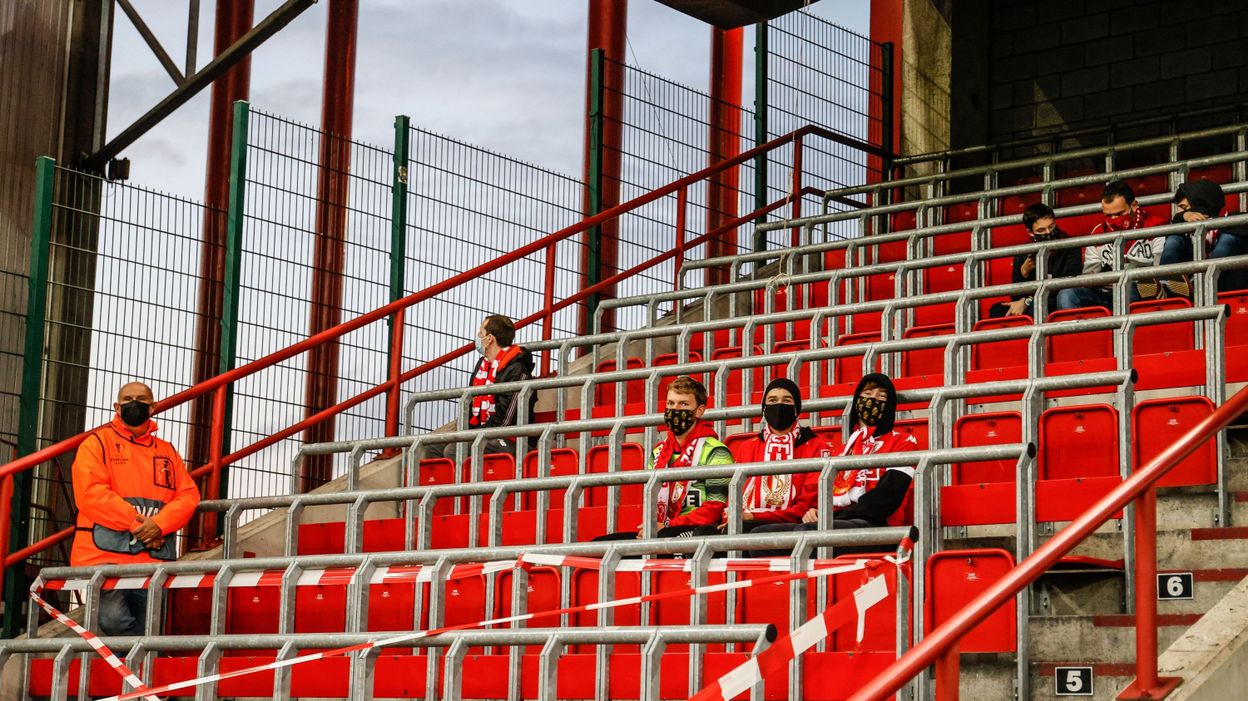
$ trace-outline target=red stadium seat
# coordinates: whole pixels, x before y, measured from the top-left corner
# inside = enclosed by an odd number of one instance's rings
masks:
[[[1133,412],[1133,464],[1137,470],[1172,445],[1195,425],[1210,415],[1214,409],[1213,403],[1205,397],[1192,396],[1186,397],[1152,399],[1137,403]],[[1158,486],[1186,486],[1215,484],[1217,480],[1216,471],[1216,447],[1214,441],[1206,441],[1194,452],[1173,468],[1158,482]]]
[[[1195,349],[1195,335],[1194,322],[1177,322],[1166,324],[1158,324],[1136,327],[1133,338],[1133,355],[1168,353]],[[1189,300],[1181,298],[1168,298],[1166,299],[1136,302],[1130,305],[1130,313],[1136,314],[1192,308]]]
[[[905,377],[915,377],[925,375],[943,377],[945,349],[940,347],[917,350],[910,350],[902,352],[901,375]],[[903,339],[925,338],[953,334],[955,329],[954,324],[936,324],[927,326],[917,326],[907,329],[903,335]]]
[[[455,484],[455,475],[454,462],[448,458],[434,458],[421,460],[418,466],[418,477],[420,486]],[[437,515],[453,513],[455,504],[454,499],[444,498],[435,501],[433,513]]]
[[[1106,330],[1071,334],[1049,335],[1046,340],[1046,359],[1048,363],[1062,363],[1113,357],[1113,346],[1112,331]],[[1108,317],[1111,313],[1102,307],[1085,308],[1054,311],[1048,317],[1049,323]]]
[[[1041,414],[1039,431],[1038,478],[1036,501],[1038,521],[1068,521],[1082,513],[1121,481],[1119,466],[1118,413],[1112,406],[1105,404],[1052,407]]]
[[[623,470],[637,470],[644,469],[646,461],[643,447],[636,443],[622,443],[618,469]],[[607,473],[610,469],[610,445],[597,445],[590,448],[586,456],[587,469],[591,473]],[[619,487],[620,505],[641,504],[644,486],[639,484]],[[583,503],[587,506],[608,506],[607,496],[609,487],[594,487],[585,489]]]
[[[549,476],[553,477],[562,476],[570,476],[578,474],[578,452],[572,448],[555,448],[550,450],[550,465]],[[526,455],[523,465],[522,478],[535,478],[539,476],[540,454],[534,449]],[[548,503],[548,508],[561,508],[564,502],[565,490],[552,490]],[[536,508],[537,496],[536,492],[523,492],[521,496],[521,508],[528,509]]]
[[[964,415],[957,420],[954,427],[954,447],[974,447],[994,445],[1015,444],[1021,442],[1022,421],[1020,412],[996,412],[992,413]],[[959,485],[1015,481],[1016,460],[984,461],[954,464],[952,468],[952,484]]]
[[[607,382],[594,385],[595,406],[606,407],[615,407],[616,393],[619,383],[613,382]],[[635,404],[643,401],[645,385],[644,379],[624,381],[625,391],[624,404]],[[619,370],[616,359],[607,359],[599,362],[596,368],[597,373],[613,372]],[[627,357],[625,363],[624,370],[642,369],[645,365],[640,357]]]
[[[1028,339],[1024,338],[1015,340],[973,344],[971,348],[971,370],[979,370],[1007,367],[1026,366],[1027,360]],[[1031,316],[1015,316],[981,320],[974,325],[973,332],[1029,326],[1033,323]]]
[[[853,355],[837,358],[834,363],[835,374],[833,378],[833,384],[857,383],[863,376],[863,355]],[[881,337],[878,331],[858,334],[850,334],[840,337],[836,342],[837,347],[878,343]],[[877,357],[877,372],[879,366]]]
[[[1228,312],[1225,333],[1225,346],[1248,346],[1248,290],[1223,292],[1218,295],[1218,303],[1228,305]]]
[[[481,482],[513,480],[517,478],[516,457],[508,453],[496,453],[482,455],[482,473]],[[468,483],[473,481],[471,473],[472,466],[471,459],[466,459],[461,465],[462,474],[461,483]],[[471,502],[471,497],[461,497],[461,513],[467,512]],[[481,500],[483,512],[489,509],[490,495],[484,495]],[[511,504],[511,496],[507,501]]]
[[[661,411],[665,404],[667,389],[675,379],[676,375],[660,376],[657,388],[656,395],[657,411]],[[681,364],[678,353],[666,353],[655,355],[653,367],[661,367]],[[696,351],[689,351],[687,363],[702,363],[702,355]],[[694,373],[693,378],[699,381],[704,381],[703,376]]]
[[[895,421],[894,429],[900,433],[914,437],[918,446],[917,450],[926,450],[929,446],[929,420],[926,418],[914,418]]]
[[[727,371],[726,390],[728,397],[739,397],[743,390],[743,374],[745,370],[738,368]],[[739,358],[743,357],[742,348],[738,346],[716,350],[711,356],[711,360],[723,360]],[[764,387],[764,370],[761,365],[749,371],[752,373],[752,382],[751,391],[755,392]],[[715,391],[714,376],[708,378],[707,388],[713,395]],[[752,351],[753,356],[763,355],[763,349],[761,345],[755,345]]]
[[[929,588],[925,603],[924,625],[927,633],[947,621],[969,601],[997,582],[1014,567],[1014,559],[1007,551],[998,549],[944,551],[933,554],[926,563],[926,575]],[[959,653],[1009,653],[1017,650],[1017,620],[1014,602],[1010,599],[998,607],[961,639],[958,648]]]

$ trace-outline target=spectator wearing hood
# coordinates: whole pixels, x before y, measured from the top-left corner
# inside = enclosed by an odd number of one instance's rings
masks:
[[[1023,224],[1033,243],[1038,243],[1069,239],[1068,235],[1058,227],[1053,209],[1042,203],[1034,203],[1023,211]],[[1081,271],[1081,249],[1072,247],[1052,251],[1047,258],[1048,278],[1065,278],[1077,276]],[[1034,297],[1031,293],[1011,297],[1010,302],[998,302],[989,308],[989,318],[998,318],[1008,316],[1033,316],[1032,310]],[[1035,281],[1037,272],[1036,254],[1030,253],[1014,256],[1012,268],[1012,284],[1018,284]],[[1055,308],[1057,292],[1050,293],[1047,309]]]
[[[1091,235],[1149,228],[1165,224],[1164,220],[1147,213],[1138,203],[1130,186],[1121,181],[1115,180],[1108,183],[1103,191],[1101,205],[1104,221],[1092,229]],[[1113,286],[1109,285],[1095,288],[1069,288],[1059,291],[1056,297],[1056,309],[1062,310],[1089,307],[1113,308]],[[1122,270],[1158,265],[1165,236],[1130,239],[1123,244]],[[1084,248],[1083,275],[1113,271],[1116,245],[1113,242]],[[1128,303],[1155,298],[1159,295],[1159,285],[1155,279],[1137,279],[1128,291]]]
[[[829,458],[835,454],[832,444],[809,428],[800,424],[802,396],[798,387],[791,379],[779,378],[772,381],[766,388],[761,409],[765,424],[755,438],[737,446],[733,452],[737,462],[751,463],[814,458]],[[819,472],[803,472],[789,475],[751,476],[743,487],[743,529],[748,532],[766,524],[801,523],[802,518],[815,504]]]
[[[1221,187],[1216,183],[1206,179],[1180,185],[1174,195],[1173,202],[1178,210],[1174,216],[1173,223],[1196,222],[1224,216],[1225,196]],[[1205,241],[1207,248],[1207,258],[1214,259],[1248,254],[1248,229],[1225,230],[1210,229],[1205,232]],[[1166,237],[1161,261],[1162,265],[1193,261],[1193,244],[1190,234],[1177,234]],[[1248,269],[1226,269],[1219,275],[1218,291],[1248,289]],[[1191,297],[1190,282],[1185,275],[1162,281],[1166,288],[1174,296]]]
[[[910,496],[915,470],[912,466],[838,471],[829,500],[833,511],[833,529],[905,525],[913,520]],[[914,436],[894,430],[897,399],[896,391],[891,379],[881,373],[871,373],[864,376],[856,388],[849,418],[853,430],[840,452],[841,456],[857,456],[914,451],[919,448]],[[814,530],[818,528],[818,509],[812,506],[803,516],[800,524],[774,524],[757,527],[753,532],[773,532],[799,530]],[[817,480],[809,480],[806,488],[817,490]],[[812,495],[812,503],[818,503]]]
[[[481,354],[472,372],[470,386],[475,387],[529,380],[533,378],[534,362],[532,353],[518,344],[513,344],[515,333],[514,323],[504,315],[490,315],[482,321],[475,339],[476,350]],[[519,408],[516,402],[517,392],[499,392],[473,395],[469,417],[469,429],[492,428],[517,425],[519,421]],[[515,454],[517,447],[515,438],[494,438],[485,442],[485,454],[508,453]],[[424,458],[455,458],[457,443],[428,444],[424,451]],[[528,399],[528,417],[532,418],[537,398],[535,392],[530,392]]]

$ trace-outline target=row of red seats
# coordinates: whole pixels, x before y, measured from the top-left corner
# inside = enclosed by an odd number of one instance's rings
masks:
[[[1040,417],[1040,453],[1038,459],[1037,511],[1040,521],[1067,521],[1118,482],[1118,411],[1106,403],[1049,408]],[[952,485],[942,495],[942,518],[950,525],[1015,522],[1013,497],[1013,485],[1015,466],[1010,460],[952,466]],[[1135,465],[1142,464],[1213,410],[1208,398],[1194,396],[1148,400],[1138,403],[1131,417]],[[526,492],[502,511],[502,546],[536,544],[539,518],[544,520],[547,542],[562,542],[564,530],[564,490],[551,491],[547,510],[538,516],[536,492]],[[479,541],[469,541],[468,498],[438,500],[430,526],[431,546],[436,549],[478,547],[487,544],[489,496],[485,496],[478,523]],[[1022,440],[1022,416],[1017,411],[965,415],[954,424],[954,447],[1018,443]],[[606,533],[610,503],[607,487],[586,488],[576,515],[576,539],[583,541]],[[298,553],[307,555],[342,553],[345,545],[343,523],[301,524]],[[1216,482],[1214,454],[1211,446],[1194,453],[1168,475],[1161,486],[1206,485]],[[363,551],[404,550],[404,522],[400,518],[365,521]],[[493,455],[484,457],[485,481],[537,476],[538,454],[534,451],[527,455],[518,474],[511,455]],[[615,530],[634,530],[642,519],[642,485],[618,487],[620,502]],[[419,473],[422,485],[451,484],[457,480],[450,460],[422,460]],[[555,448],[550,455],[550,476],[570,476],[578,473],[578,454],[574,448]],[[929,447],[928,420],[923,418],[898,420],[896,429],[913,435],[921,450]],[[641,445],[627,442],[621,446],[620,470],[641,470],[646,459]],[[608,472],[609,446],[593,446],[586,455],[586,468],[591,475]],[[737,433],[724,437],[731,451],[754,438],[754,433]],[[815,430],[838,441],[840,426],[818,426]],[[460,482],[468,482],[468,463],[461,466]]]
[[[807,699],[840,699],[895,659],[895,601],[889,597],[865,613],[862,641],[857,640],[855,627],[840,628],[829,637],[825,651],[803,655]],[[966,600],[988,588],[1015,565],[1005,550],[952,550],[932,555],[925,567],[929,595],[924,603],[928,630],[948,619]],[[381,697],[423,697],[430,659],[417,649],[387,648],[375,659],[373,696]],[[503,698],[512,687],[506,650],[470,649],[460,670],[463,698]],[[339,631],[345,620],[345,587],[299,587],[296,623],[298,632]],[[800,622],[789,622],[789,584],[768,584],[739,590],[735,621],[747,623],[774,623],[783,631]],[[231,592],[226,625],[234,632],[273,633],[276,629],[274,586]],[[291,673],[290,696],[341,698],[347,695],[348,659],[339,658],[293,667]],[[415,586],[371,585],[369,631],[406,630],[415,619]],[[960,642],[963,652],[1004,653],[1016,651],[1017,622],[1011,605],[996,610]],[[559,660],[558,698],[592,698],[595,694],[594,646],[572,646]],[[172,590],[169,634],[203,633],[208,617],[206,590]],[[448,589],[445,625],[486,615],[484,580],[476,578],[453,583]],[[615,646],[611,653],[611,696],[636,698],[641,656],[635,646]],[[660,675],[664,697],[680,697],[686,692],[688,657],[683,645],[672,645],[663,653]],[[550,610],[558,605],[559,571],[539,567],[530,574],[528,610]],[[161,685],[198,676],[196,657],[163,656],[155,660],[150,684]],[[273,688],[271,672],[220,681],[217,695],[267,697]],[[747,652],[727,652],[722,645],[712,645],[703,657],[705,684],[745,661]],[[102,660],[92,658],[87,693],[96,697],[120,693],[119,678]],[[686,602],[659,602],[652,607],[646,624],[683,625],[690,621]],[[251,650],[226,653],[217,670],[224,673],[274,661],[272,652]],[[51,695],[53,659],[32,660],[29,690],[33,698]],[[573,570],[570,588],[577,603],[597,602],[597,571]],[[828,577],[828,601],[840,601],[865,581],[865,570]],[[531,648],[523,655],[519,685],[525,698],[537,696],[537,650]],[[652,591],[688,586],[688,575],[677,572],[650,573]],[[616,597],[640,595],[641,573],[616,573]],[[501,574],[491,608],[499,615],[510,612],[509,577]],[[765,699],[787,699],[786,678],[780,674],[766,684]],[[614,625],[643,626],[638,608],[616,609]],[[723,594],[707,602],[709,623],[724,622],[725,602]],[[571,626],[596,626],[596,614],[571,615]],[[70,688],[78,688],[79,660],[75,659],[69,668]],[[808,613],[817,612],[816,587],[808,585]],[[853,561],[849,558],[819,562],[818,566],[835,566]],[[192,696],[195,689],[186,689],[168,696]],[[711,573],[711,581],[723,581],[723,574]]]
[[[1141,373],[1140,389],[1192,386],[1204,383],[1204,352],[1196,349],[1196,324],[1188,322],[1137,327],[1133,339],[1134,364]],[[1046,375],[1057,375],[1109,370],[1115,367],[1112,331],[1097,331],[1046,337]],[[971,366],[965,381],[973,383],[1026,377],[1027,339],[971,345]],[[943,382],[944,348],[903,351],[897,379],[900,389],[937,386]],[[759,402],[768,371],[771,377],[787,375],[787,363],[778,363],[773,366],[727,372],[728,405]],[[653,409],[644,403],[645,383],[642,379],[597,385],[595,414],[612,415],[617,385],[623,384],[627,414],[638,414],[661,410],[662,390]],[[863,357],[850,356],[823,363],[821,396],[839,396],[850,390],[863,374]],[[1223,292],[1217,300],[1229,308],[1224,344],[1229,347],[1248,347],[1248,291]],[[804,335],[800,338],[778,341],[773,347],[776,353],[809,350],[809,320],[791,332],[778,325],[776,337]],[[1138,302],[1131,305],[1130,313],[1146,313],[1191,308],[1191,303],[1181,297],[1162,300]],[[1048,323],[1110,317],[1110,312],[1099,307],[1050,312]],[[954,334],[956,326],[948,322],[911,326],[902,336],[906,339]],[[836,346],[864,346],[881,341],[878,314],[873,315],[876,330],[839,336]],[[972,327],[975,332],[1032,325],[1032,318],[1024,316],[981,320]],[[1248,353],[1228,352],[1227,378],[1231,382],[1248,380]],[[721,347],[711,353],[712,361],[742,357],[741,347]],[[741,396],[745,372],[751,372],[753,395],[747,403]],[[804,391],[809,391],[810,373],[804,370],[797,379]],[[628,358],[629,367],[643,367],[642,359]],[[700,351],[691,351],[690,363],[702,360]],[[751,355],[764,355],[762,345],[752,347]],[[675,364],[675,354],[668,354],[662,364]],[[708,383],[708,389],[714,390],[710,377],[699,377]],[[599,366],[600,371],[614,370],[614,360],[611,367]],[[661,386],[661,390],[673,379],[669,376]],[[553,413],[538,418],[553,420]]]

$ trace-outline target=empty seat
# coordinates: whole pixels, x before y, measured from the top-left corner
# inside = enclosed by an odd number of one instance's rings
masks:
[[[555,448],[550,450],[550,463],[549,476],[553,477],[562,476],[570,476],[578,474],[578,452],[572,448]],[[540,454],[534,449],[526,455],[523,465],[522,474],[523,479],[539,477]],[[547,508],[561,508],[564,503],[565,490],[551,490]],[[537,492],[523,492],[521,496],[521,508],[528,509],[537,508]]]
[[[1020,412],[995,412],[991,413],[963,415],[954,423],[954,447],[974,447],[1013,444],[1021,442],[1022,421]],[[952,469],[952,483],[956,485],[1002,482],[1014,482],[1017,461],[1012,459],[953,464]]]
[[[929,446],[929,420],[926,418],[912,418],[895,421],[894,429],[900,433],[913,437],[917,445],[917,450],[927,450]]]
[[[636,443],[623,443],[620,447],[620,455],[617,470],[637,470],[644,469],[646,460],[643,447]],[[598,445],[590,448],[586,456],[587,469],[591,473],[606,473],[610,471],[611,450],[609,445]],[[618,487],[620,505],[641,504],[644,486],[640,484]],[[608,506],[608,487],[592,487],[585,490],[583,502],[586,506]]]
[[[428,486],[454,484],[455,480],[454,462],[448,458],[434,458],[421,460],[418,466],[418,478],[420,486]],[[434,514],[448,514],[454,512],[454,500],[447,498],[436,500],[434,507]]]
[[[1112,331],[1106,330],[1089,332],[1049,335],[1046,339],[1046,359],[1048,363],[1062,363],[1113,357],[1113,346]],[[1087,319],[1110,317],[1109,311],[1099,307],[1089,307],[1076,309],[1053,311],[1048,317],[1048,323],[1075,321]]]
[[[979,370],[1027,365],[1028,338],[1021,338],[1016,340],[975,343],[971,346],[971,370]],[[984,319],[976,323],[972,329],[976,332],[1028,326],[1033,324],[1031,316],[1014,316],[992,319]]]
[[[943,377],[945,348],[941,347],[904,351],[902,355],[901,376],[912,377],[927,375]],[[927,338],[937,336],[953,334],[955,330],[954,324],[936,324],[925,326],[917,326],[907,329],[903,335],[903,339]]]
[[[1039,430],[1038,477],[1036,500],[1037,518],[1041,521],[1068,521],[1080,515],[1121,481],[1119,464],[1118,413],[1112,406],[1105,404],[1052,407],[1041,414]]]
[[[928,590],[925,602],[924,626],[927,632],[947,621],[970,601],[1004,577],[1014,566],[1014,559],[1007,551],[999,549],[941,551],[932,555],[926,564]],[[1011,598],[999,606],[960,640],[958,647],[959,653],[1013,653],[1017,647],[1017,623],[1014,603]]]
[[[1165,324],[1157,324],[1135,327],[1133,339],[1133,353],[1137,355],[1167,353],[1195,349],[1195,335],[1194,322],[1176,322]],[[1191,302],[1182,298],[1168,298],[1164,299],[1137,302],[1130,305],[1130,313],[1135,314],[1177,310],[1191,308]]]
[[[603,382],[595,385],[594,389],[596,406],[614,407],[617,399],[617,386],[621,383],[613,382]],[[645,381],[640,379],[624,381],[625,393],[624,400],[625,404],[633,404],[642,402],[644,397]],[[596,368],[597,373],[613,372],[620,369],[615,359],[607,359],[599,362]],[[640,357],[627,357],[625,363],[624,370],[642,369],[645,365]]]
[[[728,397],[739,397],[743,390],[743,377],[744,369],[738,368],[725,371],[727,375],[725,383]],[[711,360],[726,360],[744,357],[742,347],[736,346],[717,350],[711,355]],[[751,392],[757,391],[764,386],[764,370],[761,365],[750,370],[751,374]],[[760,356],[764,353],[761,345],[755,345],[752,350],[752,356]],[[713,394],[715,393],[714,377],[708,377],[707,389]]]
[[[1151,399],[1137,403],[1132,415],[1133,463],[1137,470],[1161,453],[1214,411],[1213,403],[1206,397],[1191,396],[1185,397]],[[1205,442],[1190,455],[1172,469],[1158,482],[1158,486],[1182,486],[1216,484],[1216,444],[1211,440]]]
[[[834,364],[834,374],[832,378],[832,384],[848,384],[857,383],[863,376],[864,355],[851,355],[836,358]],[[881,339],[880,333],[876,332],[850,334],[839,337],[835,346],[840,347],[878,343]],[[877,372],[879,363],[877,356]]]
[[[667,389],[675,379],[677,375],[666,375],[659,378],[655,399],[657,406],[656,411],[660,411],[664,408]],[[652,367],[660,367],[676,365],[681,363],[678,353],[666,353],[656,355]],[[696,351],[690,351],[686,363],[702,363],[702,355]],[[696,374],[692,376],[699,381],[705,381],[702,376]]]
[[[1218,295],[1218,303],[1228,306],[1227,321],[1225,331],[1225,346],[1239,346],[1248,345],[1248,290],[1224,292]]]

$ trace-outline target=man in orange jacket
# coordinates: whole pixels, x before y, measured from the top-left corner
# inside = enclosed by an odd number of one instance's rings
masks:
[[[153,435],[158,426],[149,418],[154,404],[152,390],[143,383],[131,382],[121,388],[114,406],[116,414],[111,423],[92,432],[79,447],[72,468],[74,497],[78,510],[76,536],[70,553],[70,564],[76,567],[153,562],[177,559],[173,534],[189,522],[200,500],[199,491],[173,446]],[[146,589],[108,590],[101,593],[99,624],[103,635],[143,635],[147,596]]]

